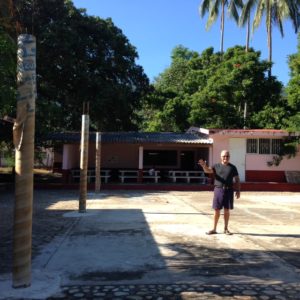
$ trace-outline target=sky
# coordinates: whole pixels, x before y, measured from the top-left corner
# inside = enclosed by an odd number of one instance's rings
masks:
[[[170,66],[172,50],[177,46],[181,45],[193,51],[201,52],[209,47],[213,47],[215,52],[220,51],[220,18],[214,23],[208,31],[205,29],[207,20],[207,14],[202,19],[199,14],[199,6],[202,0],[88,0],[72,0],[76,8],[85,8],[88,15],[97,16],[104,19],[111,18],[116,27],[120,28],[131,44],[136,47],[139,58],[136,63],[142,66],[145,72],[151,81]],[[289,82],[289,78],[288,56],[297,52],[297,37],[290,21],[284,22],[284,37],[282,38],[278,28],[274,26],[273,33],[273,62],[272,75],[276,76],[285,85]],[[228,48],[238,45],[245,45],[246,37],[246,28],[240,28],[226,14],[224,37],[224,52]],[[250,46],[257,51],[261,51],[261,59],[268,59],[267,37],[266,32],[265,22],[262,22],[251,37]]]

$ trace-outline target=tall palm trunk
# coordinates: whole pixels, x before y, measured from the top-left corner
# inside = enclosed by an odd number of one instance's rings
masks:
[[[266,22],[267,31],[268,47],[269,54],[268,56],[268,60],[271,64],[272,62],[272,26],[271,13],[272,9],[271,7],[270,0],[267,0],[266,3],[266,9],[267,13]],[[272,68],[271,65],[268,71],[268,76],[270,79],[272,71],[271,70]]]
[[[247,21],[246,36],[246,44],[245,51],[247,52],[249,51],[250,37],[250,11],[248,12]]]
[[[225,12],[225,0],[222,0],[222,4],[221,21],[220,29],[221,33],[220,50],[221,54],[223,54],[224,37],[224,22],[225,24],[224,20],[225,16],[224,10]]]

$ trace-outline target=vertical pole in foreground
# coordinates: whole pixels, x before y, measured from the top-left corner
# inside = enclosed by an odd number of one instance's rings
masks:
[[[14,288],[19,288],[31,286],[31,261],[32,239],[32,216],[33,194],[33,175],[34,153],[35,115],[36,81],[36,41],[34,36],[27,34],[23,34],[18,37],[18,63],[17,82],[18,86],[17,109],[17,115],[13,130],[14,145],[16,150],[15,157],[15,197],[14,220],[13,247],[13,269],[12,284]]]
[[[95,178],[95,192],[98,193],[100,192],[101,184],[101,135],[98,131],[96,134],[96,161]]]
[[[81,142],[80,168],[80,185],[79,206],[79,212],[82,213],[86,212],[86,208],[87,188],[87,182],[88,160],[88,154],[89,132],[89,123],[88,106],[84,106],[84,113],[82,116]]]

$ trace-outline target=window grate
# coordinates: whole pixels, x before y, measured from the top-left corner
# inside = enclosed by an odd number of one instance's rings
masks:
[[[258,143],[257,139],[247,139],[247,153],[257,153],[257,141]]]

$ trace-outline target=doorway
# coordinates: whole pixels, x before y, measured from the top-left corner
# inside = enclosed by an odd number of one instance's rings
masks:
[[[183,170],[191,170],[195,169],[195,152],[193,151],[181,151],[180,154],[180,169]]]

